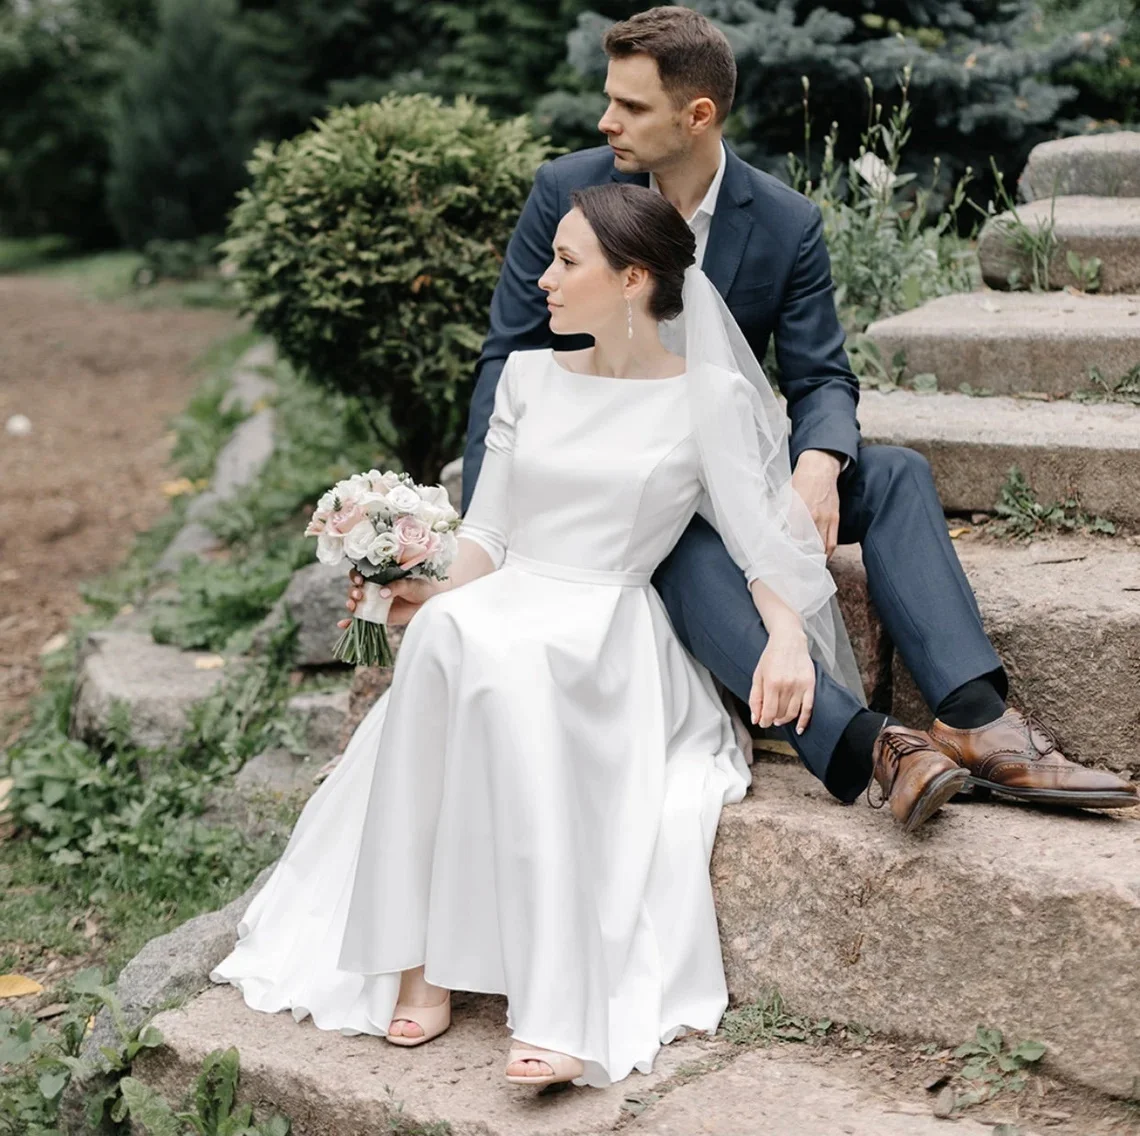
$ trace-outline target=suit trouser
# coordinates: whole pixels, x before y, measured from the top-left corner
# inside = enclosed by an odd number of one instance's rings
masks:
[[[1008,685],[1003,668],[985,633],[977,604],[950,540],[928,462],[916,452],[899,446],[866,446],[839,478],[840,514],[839,543],[860,543],[871,597],[886,630],[928,704],[935,708],[947,694],[974,678],[989,676],[1004,698]],[[747,702],[754,671],[768,638],[744,579],[714,529],[698,515],[653,578],[679,637],[694,656],[737,696]],[[841,734],[861,707],[854,696],[817,667],[817,688],[812,720],[802,737],[795,734],[794,723],[782,730],[807,767],[845,800],[855,799],[866,783],[866,773],[831,768]]]

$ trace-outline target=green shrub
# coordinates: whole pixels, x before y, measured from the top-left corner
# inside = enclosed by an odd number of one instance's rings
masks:
[[[260,145],[250,166],[254,184],[241,194],[223,249],[236,265],[238,290],[259,331],[274,337],[283,355],[315,382],[360,400],[391,451],[415,478],[431,480],[458,451],[465,427],[473,366],[481,346],[489,303],[508,240],[546,146],[532,137],[525,118],[496,123],[485,109],[461,98],[453,105],[417,94],[334,111],[311,131],[278,145]]]

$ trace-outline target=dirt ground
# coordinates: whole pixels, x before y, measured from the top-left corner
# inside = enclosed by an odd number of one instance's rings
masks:
[[[186,404],[199,379],[190,364],[214,341],[235,327],[233,314],[216,310],[142,309],[86,300],[67,281],[10,276],[0,278],[0,747],[9,740],[38,681],[40,650],[81,607],[78,584],[117,565],[130,549],[133,535],[149,526],[167,505],[161,489],[171,442],[168,423]],[[11,436],[3,426],[16,414],[26,415],[32,426],[28,436]]]

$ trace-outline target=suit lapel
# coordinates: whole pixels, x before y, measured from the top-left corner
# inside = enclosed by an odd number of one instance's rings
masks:
[[[725,298],[736,277],[753,224],[750,214],[744,207],[752,201],[753,195],[746,164],[728,146],[725,172],[712,221],[702,270]]]

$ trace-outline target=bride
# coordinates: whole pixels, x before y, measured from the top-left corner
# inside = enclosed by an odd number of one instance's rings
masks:
[[[715,523],[747,580],[770,639],[755,673],[749,702],[753,722],[808,725],[812,710],[815,659],[859,691],[817,531],[791,487],[785,417],[747,344],[710,282],[694,266],[694,237],[677,210],[650,189],[615,183],[578,191],[556,233],[552,261],[541,279],[555,334],[592,334],[594,347],[576,352],[526,351],[511,354],[498,386],[485,459],[449,580],[389,585],[412,614],[390,689],[359,726],[343,758],[305,807],[282,859],[239,923],[237,945],[210,977],[237,985],[252,1009],[312,1017],[318,1028],[377,1035],[404,1046],[425,1044],[450,1026],[450,990],[505,994],[511,1040],[507,1080],[537,1086],[569,1080],[599,1087],[651,1068],[657,1049],[687,1029],[715,1032],[728,1001],[708,867],[721,807],[744,797],[750,773],[709,674],[684,651],[649,580],[699,508]]]

